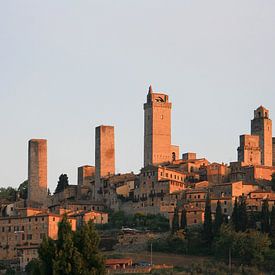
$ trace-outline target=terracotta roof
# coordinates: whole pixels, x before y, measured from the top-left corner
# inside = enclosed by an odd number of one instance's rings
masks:
[[[125,264],[130,264],[132,263],[132,259],[130,258],[126,258],[122,259],[106,259],[105,263],[106,265],[110,265]]]

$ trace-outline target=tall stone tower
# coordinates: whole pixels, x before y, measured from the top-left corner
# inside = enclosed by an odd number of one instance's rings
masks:
[[[100,179],[106,176],[115,174],[115,143],[114,126],[97,126],[96,129],[96,135],[95,146],[96,144],[95,153],[95,199],[101,190],[101,183]]]
[[[160,93],[154,93],[150,85],[149,91],[147,97],[147,101],[144,105],[144,166],[158,164],[170,161],[177,155],[180,153],[178,152],[172,152],[174,146],[171,146],[171,111],[172,105],[169,101],[168,95]]]
[[[42,204],[40,205],[46,206],[47,202],[47,140],[43,139],[33,139],[29,141],[28,156],[28,182],[29,186],[28,191],[28,200],[29,204],[33,205],[37,205]]]
[[[272,166],[272,120],[269,119],[269,112],[265,107],[261,106],[256,110],[254,112],[254,118],[251,122],[251,134],[259,136],[260,140],[261,156],[261,164],[265,166]]]
[[[238,149],[238,161],[240,162],[244,162],[246,166],[247,165],[261,165],[261,151],[259,141],[259,136],[246,135],[242,135],[241,137],[240,135],[240,145]]]

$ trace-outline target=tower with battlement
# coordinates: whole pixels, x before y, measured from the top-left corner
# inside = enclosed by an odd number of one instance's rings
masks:
[[[272,166],[272,121],[269,117],[269,110],[265,108],[261,105],[259,108],[254,111],[254,118],[251,122],[251,134],[259,136],[259,141],[261,152],[261,165],[268,166]]]
[[[168,95],[161,93],[157,93],[153,92],[151,85],[147,97],[147,101],[144,105],[144,166],[151,165],[155,165],[170,161],[175,160],[179,158],[179,147],[171,145],[171,111],[172,105],[169,101]]]
[[[34,206],[38,205],[45,206],[47,205],[47,195],[48,197],[47,188],[48,188],[47,181],[47,140],[43,139],[32,139],[29,141],[28,154],[28,201],[29,205],[33,205]]]

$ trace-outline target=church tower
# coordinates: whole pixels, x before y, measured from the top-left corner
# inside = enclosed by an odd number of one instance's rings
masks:
[[[169,101],[168,95],[161,93],[157,93],[153,92],[151,85],[147,97],[147,101],[144,105],[144,166],[151,165],[155,165],[166,162],[171,161],[174,159],[178,158],[179,152],[179,148],[175,146],[171,146],[171,111],[172,105]]]
[[[268,166],[272,166],[272,121],[269,117],[269,110],[268,110],[262,106],[261,106],[256,110],[254,112],[254,118],[251,122],[251,134],[259,136],[260,140],[261,158],[261,165]]]

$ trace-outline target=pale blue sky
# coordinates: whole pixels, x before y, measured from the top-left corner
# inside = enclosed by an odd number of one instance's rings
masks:
[[[154,0],[87,0],[79,1],[65,0],[29,1],[1,0],[0,5],[0,119],[1,131],[0,154],[0,186],[16,186],[27,178],[27,141],[32,138],[48,138],[48,162],[49,186],[53,192],[60,173],[67,173],[72,184],[76,183],[77,167],[86,164],[94,164],[94,127],[101,124],[116,125],[116,146],[117,172],[139,171],[143,161],[143,106],[149,84],[156,90],[168,93],[173,103],[173,143],[181,145],[181,152],[194,151],[210,160],[227,162],[235,160],[239,134],[249,133],[253,109],[262,104],[271,110],[271,118],[275,118],[275,0],[190,1]]]

